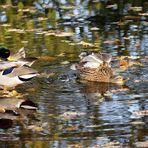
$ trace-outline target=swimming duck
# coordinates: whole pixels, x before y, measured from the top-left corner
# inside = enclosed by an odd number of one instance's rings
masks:
[[[104,53],[92,53],[87,55],[87,54],[81,53],[79,56],[80,58],[80,62],[73,67],[73,70],[76,70],[79,78],[82,80],[92,81],[99,82],[105,82],[121,84],[123,83],[123,78],[120,76],[115,76],[113,75],[113,71],[110,64],[112,58],[111,55]]]
[[[10,50],[6,49],[8,48],[1,47],[0,50],[0,60],[1,58],[0,65],[0,84],[1,88],[5,89],[6,91],[9,88],[13,88],[19,84],[21,84],[25,82],[25,81],[29,81],[29,80],[38,75],[38,72],[30,67],[32,65],[36,58],[25,58],[25,53],[23,48],[20,49],[17,53],[12,56],[14,59],[18,61],[8,61],[8,60],[10,56]]]
[[[25,64],[26,62],[19,61],[13,62],[5,61],[1,61],[0,64],[0,86],[5,90],[9,89],[10,88],[14,88],[18,85],[30,80],[31,79],[36,76],[39,75],[37,71],[33,69],[26,65]]]

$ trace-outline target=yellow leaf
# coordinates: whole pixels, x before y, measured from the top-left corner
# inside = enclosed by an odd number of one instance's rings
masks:
[[[48,56],[42,56],[37,58],[40,60],[47,61],[51,61],[56,59],[56,57]]]

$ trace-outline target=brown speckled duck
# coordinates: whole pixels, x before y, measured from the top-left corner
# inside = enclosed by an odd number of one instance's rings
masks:
[[[123,78],[120,76],[115,76],[113,75],[113,71],[110,64],[112,58],[110,54],[102,53],[95,53],[87,54],[86,52],[82,52],[79,56],[80,57],[80,61],[79,63],[72,66],[72,69],[77,71],[78,77],[80,80],[84,80],[98,82],[106,82],[110,83],[123,84]]]

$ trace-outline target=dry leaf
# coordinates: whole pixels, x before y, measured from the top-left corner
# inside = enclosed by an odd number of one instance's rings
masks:
[[[147,141],[139,142],[137,142],[135,143],[136,147],[141,148],[147,148],[148,146],[148,139]]]
[[[56,74],[52,72],[50,73],[42,73],[37,77],[42,78],[47,78],[51,77],[55,75]]]
[[[60,37],[69,37],[73,36],[73,33],[67,32],[60,32],[62,33],[58,33],[56,34],[55,32],[55,36]]]
[[[68,144],[67,148],[83,148],[85,147],[81,144]]]
[[[48,56],[41,56],[37,58],[40,60],[47,61],[51,61],[56,59],[56,57]]]
[[[80,42],[76,44],[81,45],[86,48],[91,47],[96,47],[94,44],[85,42],[83,41]]]
[[[60,118],[68,119],[75,118],[82,116],[84,116],[86,114],[82,112],[72,112],[68,111],[60,115]]]
[[[139,13],[140,16],[148,16],[148,12],[144,13]]]
[[[65,61],[61,62],[62,65],[66,65],[70,63],[69,61]]]
[[[136,12],[142,11],[142,7],[130,7],[130,9]]]
[[[139,121],[135,121],[133,122],[129,122],[133,125],[142,125],[146,123]]]
[[[27,126],[27,129],[29,129],[35,132],[42,132],[44,129],[42,127],[34,125],[29,125],[31,126]]]
[[[56,56],[58,57],[64,57],[65,55],[65,53],[61,53]]]
[[[89,29],[92,31],[98,31],[100,29],[97,27],[93,27]]]
[[[142,111],[137,111],[133,113],[134,115],[139,116],[148,116],[148,110],[140,110]]]
[[[13,29],[9,29],[6,31],[11,32],[24,33],[26,32],[22,29],[18,29],[12,28]]]
[[[70,126],[66,127],[67,132],[68,131],[71,131],[78,130],[78,126]]]

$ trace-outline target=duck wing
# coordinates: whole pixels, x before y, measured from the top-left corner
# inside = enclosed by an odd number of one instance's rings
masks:
[[[11,58],[15,61],[19,60],[19,59],[27,57],[26,56],[26,55],[24,47],[23,47],[20,49],[19,50],[16,54],[11,55]]]
[[[28,62],[22,61],[15,61],[17,62],[13,61],[15,62],[5,61],[1,61],[0,64],[0,71],[3,71],[10,68],[15,67],[20,67],[26,64]]]
[[[19,76],[19,77],[23,76],[22,77],[26,75],[33,75],[34,76],[39,75],[38,71],[25,65],[23,66],[12,69],[14,70],[7,76],[12,77]]]
[[[81,65],[82,63],[83,67],[93,68],[96,68],[100,66],[103,62],[102,59],[98,58],[95,54],[90,54],[92,55],[89,55],[83,58],[80,62]]]
[[[95,55],[97,56],[96,57],[104,62],[108,63],[109,65],[110,61],[111,63],[112,57],[110,54],[104,53],[99,53]]]

